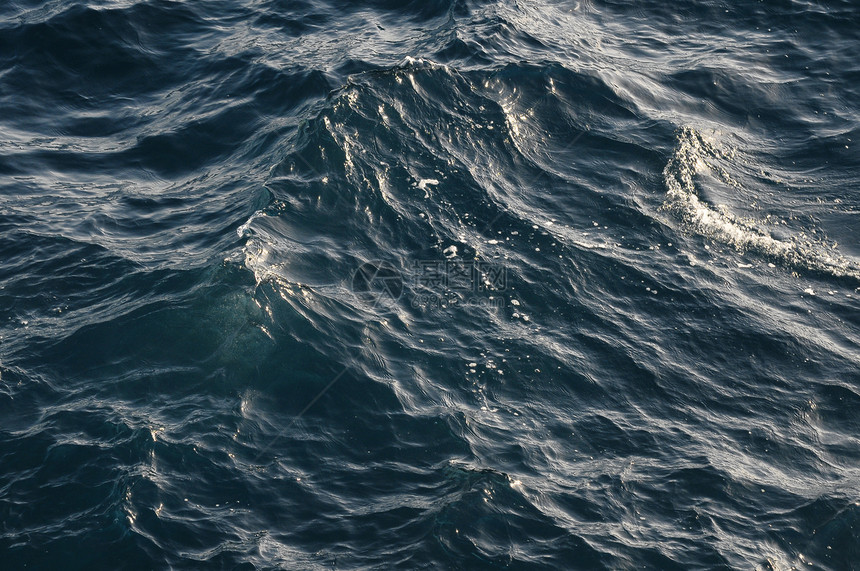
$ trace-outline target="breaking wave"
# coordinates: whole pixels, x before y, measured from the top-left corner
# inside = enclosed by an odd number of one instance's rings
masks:
[[[742,186],[731,175],[727,168],[736,154],[733,150],[722,145],[714,138],[689,127],[679,129],[677,145],[663,172],[667,194],[661,209],[671,212],[680,219],[685,230],[731,247],[740,252],[750,252],[779,263],[795,270],[816,272],[841,278],[849,278],[860,281],[860,265],[838,252],[835,245],[822,238],[813,238],[803,232],[783,238],[777,237],[767,230],[767,222],[737,215],[725,204],[711,204],[701,197],[698,189],[700,176],[706,173],[716,177],[730,188],[742,191]]]

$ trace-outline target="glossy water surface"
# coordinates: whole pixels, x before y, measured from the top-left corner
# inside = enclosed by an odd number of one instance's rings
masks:
[[[854,0],[639,1],[319,0],[17,0],[0,4],[0,546],[3,569],[857,569],[860,553],[860,8]]]

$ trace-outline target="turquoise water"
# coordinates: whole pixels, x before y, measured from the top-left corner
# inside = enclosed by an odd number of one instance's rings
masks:
[[[143,1],[55,2],[28,0],[0,6],[0,557],[2,569],[856,569],[860,560],[860,218],[860,58],[860,8],[852,1],[638,2],[585,1]]]

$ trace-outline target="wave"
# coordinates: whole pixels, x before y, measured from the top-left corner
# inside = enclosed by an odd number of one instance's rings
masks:
[[[752,218],[735,215],[725,204],[711,204],[699,195],[697,181],[703,173],[712,173],[731,188],[742,190],[742,186],[734,180],[723,165],[733,159],[735,153],[712,138],[690,127],[679,129],[677,145],[663,172],[666,194],[662,209],[677,216],[687,231],[729,246],[741,252],[750,252],[782,264],[793,269],[860,281],[860,264],[839,253],[835,246],[820,238],[812,239],[804,232],[780,239],[767,231],[765,222]]]

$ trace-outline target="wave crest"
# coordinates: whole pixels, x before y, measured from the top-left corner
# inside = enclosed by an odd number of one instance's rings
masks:
[[[740,185],[721,164],[734,158],[734,152],[722,146],[715,140],[689,127],[684,127],[679,132],[677,145],[663,172],[663,177],[667,192],[662,208],[678,217],[687,231],[730,246],[741,252],[752,252],[797,270],[817,272],[836,277],[860,280],[860,265],[837,252],[835,246],[821,239],[812,239],[805,232],[785,238],[777,238],[767,231],[763,222],[734,214],[725,204],[714,205],[701,198],[697,190],[697,180],[700,174],[710,172],[731,187],[741,189]]]

